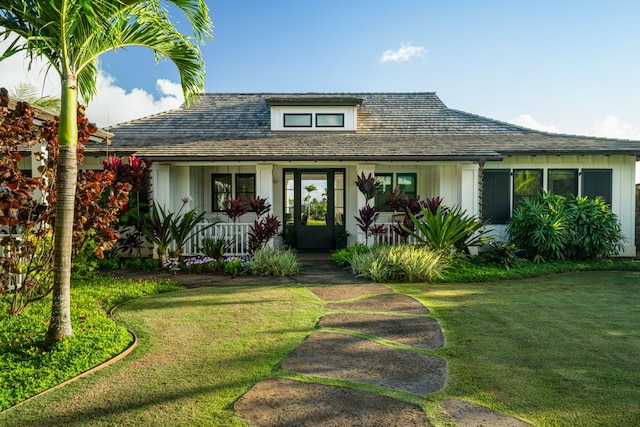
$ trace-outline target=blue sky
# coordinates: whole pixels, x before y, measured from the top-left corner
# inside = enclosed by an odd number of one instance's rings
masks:
[[[215,26],[215,37],[202,48],[207,65],[206,92],[412,92],[435,91],[449,107],[496,119],[557,132],[640,139],[640,24],[640,1],[516,1],[401,1],[360,0],[312,2],[308,1],[210,0],[211,16]],[[151,53],[140,48],[104,55],[98,97],[88,106],[89,117],[100,125],[112,124],[176,107],[182,101],[177,87],[178,75],[172,63],[166,62],[156,65]],[[20,73],[1,62],[0,79],[10,81],[5,72],[12,71],[11,79],[20,78]]]

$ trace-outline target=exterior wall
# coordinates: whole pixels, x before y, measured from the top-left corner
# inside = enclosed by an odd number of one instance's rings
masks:
[[[543,178],[543,188],[547,188],[547,168],[563,168],[572,169],[595,168],[612,169],[612,192],[611,209],[617,215],[622,227],[622,232],[626,239],[621,256],[636,256],[635,233],[635,158],[631,156],[614,155],[616,156],[521,156],[507,157],[501,162],[486,162],[485,169],[521,169],[525,168],[538,169],[544,169]],[[493,236],[502,241],[508,240],[506,225],[492,225]],[[578,180],[578,188],[581,192],[581,180]]]
[[[351,245],[366,240],[357,226],[355,218],[365,202],[354,182],[361,173],[417,173],[417,192],[422,200],[432,197],[442,197],[446,206],[459,205],[470,214],[477,215],[479,211],[479,197],[478,164],[469,162],[460,164],[439,162],[421,164],[416,162],[394,163],[351,163],[306,162],[295,164],[282,162],[270,164],[199,164],[182,163],[178,164],[153,164],[154,198],[175,210],[180,209],[180,198],[189,194],[194,198],[193,206],[209,211],[211,206],[211,173],[256,173],[256,193],[262,197],[268,197],[272,207],[272,213],[279,218],[283,219],[283,170],[290,168],[318,169],[339,167],[345,169],[345,185],[346,209],[345,226],[350,235],[347,243]],[[550,168],[612,168],[612,209],[621,221],[623,233],[628,240],[625,244],[623,256],[635,256],[635,159],[630,156],[518,156],[505,158],[503,162],[489,162],[483,167],[490,169],[538,168],[545,170],[543,183],[546,189],[547,181],[546,170]],[[508,240],[505,225],[493,225],[493,236],[502,241]],[[219,213],[210,213],[209,218],[229,222],[226,215]],[[378,222],[391,222],[391,213],[382,213]],[[242,218],[241,222],[252,222],[255,217],[248,213]]]

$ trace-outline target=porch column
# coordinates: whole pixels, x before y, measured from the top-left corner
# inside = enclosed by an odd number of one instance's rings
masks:
[[[190,184],[190,166],[172,166],[171,174],[173,178],[172,181],[173,188],[172,189],[172,199],[168,201],[168,206],[172,207],[171,211],[178,211],[182,206],[182,199],[187,196],[189,196],[193,198],[190,192],[191,191]],[[193,201],[192,203],[184,207],[183,213],[195,208]]]
[[[467,214],[478,216],[479,212],[479,165],[475,163],[473,164],[463,164],[461,168],[461,182],[460,205],[463,210],[466,210]]]
[[[264,199],[268,199],[268,201],[273,207],[274,203],[273,176],[273,172],[274,166],[271,164],[256,164],[256,195]]]
[[[170,165],[159,164],[161,165],[154,164],[152,167],[152,172],[153,194],[152,194],[154,202],[161,208],[173,210],[170,204],[171,196],[171,192],[170,175],[171,169]]]
[[[375,164],[357,164],[356,167],[356,179],[364,173],[365,177],[370,174],[375,175]],[[353,211],[354,216],[359,216],[359,211],[366,205],[366,200],[363,194],[359,190],[353,183],[356,193],[356,208],[354,212]],[[357,227],[353,230],[346,230],[350,232],[353,231],[356,237],[356,243],[366,244],[366,237],[362,231]],[[347,208],[351,204],[347,201]]]

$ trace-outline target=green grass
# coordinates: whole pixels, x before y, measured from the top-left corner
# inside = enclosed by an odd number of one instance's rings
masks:
[[[623,426],[640,425],[640,287],[640,272],[591,272],[562,274],[518,281],[473,284],[393,285],[397,290],[415,296],[426,304],[440,322],[447,340],[443,354],[449,365],[449,380],[446,388],[436,395],[436,399],[461,398],[508,413],[538,426]]]
[[[178,289],[178,287],[168,282],[148,281],[122,281],[105,278],[93,278],[89,280],[74,282],[72,289],[72,320],[75,336],[60,342],[45,352],[42,347],[50,313],[50,299],[32,302],[20,316],[0,315],[0,410],[4,409],[92,368],[122,352],[131,344],[132,338],[127,329],[108,318],[107,311],[121,302],[144,295]]]
[[[246,425],[231,409],[233,402],[259,380],[272,375],[278,365],[314,328],[320,316],[322,307],[309,291],[300,287],[205,287],[131,300],[117,309],[115,316],[118,322],[135,331],[140,343],[132,354],[119,363],[56,391],[0,414],[0,426],[96,425],[142,425],[146,426],[187,425]]]
[[[449,376],[445,389],[426,397],[402,393],[389,393],[372,386],[339,381],[339,385],[377,392],[422,405],[431,423],[437,427],[446,423],[438,404],[448,398],[464,399],[514,416],[538,426],[627,426],[640,424],[640,272],[592,272],[551,274],[531,279],[479,283],[395,284],[390,286],[423,302],[440,322],[446,337],[446,347],[432,352],[448,360]],[[286,377],[294,375],[278,370],[279,363],[308,335],[324,312],[321,303],[303,287],[210,287],[167,293],[129,301],[116,311],[117,322],[137,332],[140,342],[134,353],[122,361],[63,388],[0,414],[0,425],[14,426],[77,425],[217,425],[240,426],[246,424],[232,411],[232,403],[258,381],[267,377]],[[96,292],[84,301],[104,299],[107,292],[87,283],[81,293]],[[108,307],[121,298],[102,303]],[[301,375],[301,380],[318,381]]]

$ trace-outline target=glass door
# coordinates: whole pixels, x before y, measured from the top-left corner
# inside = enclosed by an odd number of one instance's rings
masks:
[[[285,214],[284,229],[285,241],[300,249],[329,249],[334,247],[334,237],[337,232],[344,232],[344,171],[328,170],[297,170],[285,171],[284,182],[284,210]]]

